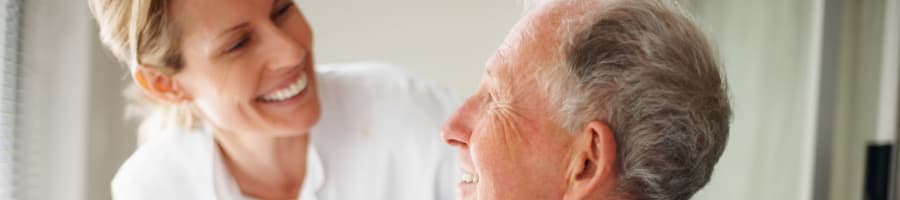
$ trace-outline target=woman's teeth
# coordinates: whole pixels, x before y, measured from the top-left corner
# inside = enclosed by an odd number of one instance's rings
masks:
[[[305,72],[301,72],[297,80],[289,86],[261,97],[263,101],[271,102],[282,101],[293,97],[305,90],[308,84],[308,78]]]
[[[461,183],[468,184],[472,184],[477,183],[479,178],[478,177],[477,175],[467,172],[462,172],[462,174]]]

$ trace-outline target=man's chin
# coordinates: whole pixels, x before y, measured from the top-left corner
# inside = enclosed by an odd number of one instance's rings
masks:
[[[476,192],[476,184],[470,183],[459,183],[457,186],[457,193],[458,199],[463,200],[473,200],[477,199]]]

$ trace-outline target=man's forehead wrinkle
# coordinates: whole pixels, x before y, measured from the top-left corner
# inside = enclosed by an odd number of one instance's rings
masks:
[[[516,48],[518,42],[506,42],[498,49],[496,54],[492,60],[494,62],[499,65],[508,65],[511,58],[513,56],[511,55]]]
[[[495,68],[493,73],[495,81],[501,89],[513,89],[504,87],[520,87],[524,84],[534,85],[537,77],[534,73],[540,73],[540,68],[557,66],[558,62],[563,59],[559,53],[563,47],[562,42],[567,36],[566,32],[578,24],[580,20],[591,8],[587,8],[592,0],[565,0],[548,3],[534,10],[515,26],[496,53],[492,64]],[[508,91],[506,92],[518,93],[526,91]],[[515,86],[508,84],[521,84]]]

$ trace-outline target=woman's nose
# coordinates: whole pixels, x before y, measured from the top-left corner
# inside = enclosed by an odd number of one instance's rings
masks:
[[[268,30],[264,40],[266,41],[262,55],[269,57],[268,69],[275,71],[279,71],[279,69],[292,69],[295,67],[299,66],[305,62],[306,57],[308,49],[301,45],[299,41],[295,40],[289,33],[274,25]]]
[[[477,101],[473,101],[470,97],[450,118],[445,124],[442,130],[442,137],[448,145],[462,148],[466,148],[468,146],[470,137],[471,137],[474,123],[477,119],[475,119],[476,115],[476,109],[477,105],[475,105]]]

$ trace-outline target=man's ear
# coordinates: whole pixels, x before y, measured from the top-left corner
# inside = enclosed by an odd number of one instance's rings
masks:
[[[606,122],[598,121],[595,120],[588,123],[576,138],[574,160],[569,175],[570,184],[564,199],[595,199],[602,198],[615,189],[618,174],[617,151],[615,137],[613,133]]]
[[[132,76],[135,82],[140,86],[143,91],[152,96],[161,100],[171,103],[181,103],[189,99],[184,91],[174,79],[172,76],[165,75],[156,69],[141,65],[139,66],[133,71]]]

